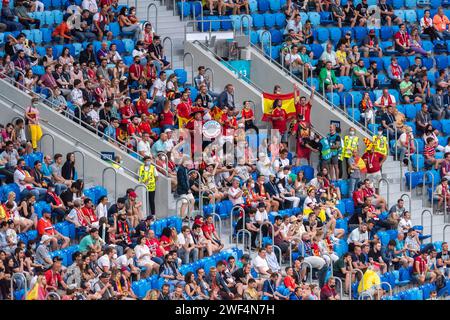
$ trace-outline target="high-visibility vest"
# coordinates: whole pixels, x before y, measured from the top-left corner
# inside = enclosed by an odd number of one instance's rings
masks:
[[[327,160],[331,159],[332,155],[330,145],[328,139],[325,137],[320,140],[320,141],[322,145],[321,155],[323,160]]]
[[[141,165],[139,171],[139,182],[141,182],[145,184],[147,188],[147,191],[151,191],[149,192],[155,191],[156,187],[155,165],[150,165],[149,171],[145,169],[145,165]]]
[[[381,136],[373,136],[372,141],[374,148],[374,152],[377,152],[385,156],[387,156],[388,150],[388,144],[387,139],[385,136],[379,137]]]
[[[345,136],[341,155],[341,160],[343,160],[343,158],[350,158],[352,155],[354,150],[356,150],[358,146],[359,138],[356,136]]]

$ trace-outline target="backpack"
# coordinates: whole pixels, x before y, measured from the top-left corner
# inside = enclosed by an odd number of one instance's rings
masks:
[[[445,277],[441,274],[438,276],[437,277],[435,282],[436,288],[436,289],[438,292],[443,288],[446,286]]]

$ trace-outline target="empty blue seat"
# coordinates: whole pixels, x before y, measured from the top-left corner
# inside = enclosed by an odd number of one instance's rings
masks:
[[[313,43],[313,44],[310,45],[311,51],[313,52],[314,58],[315,59],[321,58],[320,57],[322,53],[323,53],[324,49],[322,45]]]
[[[232,20],[230,18],[221,16],[221,20],[223,20],[220,22],[222,31],[223,30],[232,30],[233,28],[232,24]]]
[[[384,41],[388,40],[393,37],[393,31],[392,27],[386,26],[381,26],[380,33],[380,37],[382,41]]]
[[[413,167],[417,170],[421,170],[423,169],[425,165],[424,160],[424,156],[420,154],[419,155],[415,154],[413,154],[412,156],[411,154],[412,163]]]
[[[275,14],[269,13],[265,13],[263,14],[264,18],[264,23],[267,28],[271,28],[275,26],[276,21],[275,16]]]
[[[258,1],[256,0],[250,0],[248,1],[249,5],[249,8],[251,13],[257,12],[258,10]]]
[[[251,14],[253,22],[253,25],[254,27],[259,29],[264,27],[264,15],[256,13],[252,13],[254,14]]]
[[[258,0],[258,7],[259,11],[264,12],[268,11],[270,7],[270,4],[268,0]]]
[[[111,31],[113,36],[116,37],[118,37],[120,34],[120,26],[118,22],[113,22],[108,25],[109,27],[109,31]]]
[[[270,32],[272,40],[272,43],[276,45],[282,42],[282,35],[281,31],[280,31],[276,29],[271,29]]]
[[[352,81],[351,77],[347,76],[340,76],[342,77],[338,77],[338,81],[342,84],[344,85],[344,89],[349,92],[352,86]]]
[[[52,11],[44,11],[44,12],[43,16],[45,20],[45,24],[49,26],[53,25],[55,22],[55,17]]]
[[[353,28],[354,30],[355,35],[355,39],[359,42],[366,38],[368,33],[368,29],[365,27],[363,27],[357,26]]]
[[[313,26],[317,26],[320,25],[320,17],[319,13],[315,12],[309,12],[308,15],[310,21]]]
[[[404,4],[404,0],[393,0],[392,3],[392,5],[394,9],[398,9],[402,8]]]
[[[278,0],[270,0],[269,2],[269,6],[271,11],[279,11],[281,8],[281,2]]]
[[[437,69],[444,69],[448,67],[448,60],[447,56],[441,56],[437,55],[439,56],[435,56],[436,65]]]
[[[332,43],[337,43],[341,37],[341,29],[337,27],[330,27],[332,28],[328,28],[330,36],[330,39],[334,42]]]
[[[417,21],[417,15],[415,11],[416,10],[405,10],[405,20],[410,23],[416,23]]]
[[[329,30],[326,28],[321,27],[323,28],[319,28],[315,31],[316,33],[316,37],[315,37],[318,41],[320,43],[325,43],[329,38]]]
[[[178,2],[177,5],[179,14],[183,16],[183,17],[187,17],[191,15],[191,4],[190,6],[189,2],[186,2],[182,1],[184,2]]]
[[[284,13],[278,12],[280,13],[276,13],[275,16],[276,25],[279,27],[284,28],[286,24],[286,15]]]
[[[330,12],[321,12],[319,13],[320,17],[320,21],[322,25],[327,24],[333,23],[334,22],[332,13]]]

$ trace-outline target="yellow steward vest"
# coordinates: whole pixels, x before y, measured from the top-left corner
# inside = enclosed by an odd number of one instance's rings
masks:
[[[141,182],[145,184],[149,192],[155,191],[156,187],[155,165],[150,165],[150,170],[145,170],[145,165],[141,165],[139,171],[139,182]]]

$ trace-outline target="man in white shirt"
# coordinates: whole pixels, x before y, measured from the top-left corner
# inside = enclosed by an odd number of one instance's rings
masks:
[[[339,67],[338,63],[337,65],[336,54],[331,43],[328,43],[325,50],[320,57],[320,59],[323,63],[325,65],[327,61],[330,61],[332,65],[332,68],[335,69]]]
[[[291,20],[288,20],[286,27],[284,31],[284,35],[290,34],[288,33],[290,32],[288,31],[293,30],[295,36],[298,40],[302,40],[303,39],[302,32],[302,25],[301,18],[300,14],[296,14]]]
[[[150,157],[152,156],[151,151],[151,141],[150,137],[148,133],[143,133],[142,138],[139,142],[137,146],[137,152],[143,157],[148,156],[146,157]]]
[[[136,267],[134,261],[135,251],[131,248],[126,248],[126,249],[123,255],[119,256],[115,261],[115,265],[116,265],[118,269],[120,269],[124,267],[129,268],[131,273],[138,275],[140,272],[140,268]]]
[[[159,78],[158,78],[154,81],[153,85],[150,90],[152,94],[152,99],[156,108],[155,114],[159,114],[162,112],[164,104],[166,97],[166,74],[163,70],[160,74]]]
[[[369,239],[367,229],[367,224],[365,223],[361,223],[359,227],[353,230],[350,234],[347,241],[349,245],[357,246],[368,245],[369,245]]]
[[[272,270],[270,270],[267,260],[266,261],[267,252],[265,248],[260,248],[258,252],[258,254],[253,260],[253,266],[256,270],[260,277],[264,279],[269,279],[271,272],[272,274]]]
[[[117,254],[116,249],[112,247],[108,247],[105,251],[105,254],[98,259],[97,262],[98,266],[101,268],[103,272],[107,272],[110,271],[111,267],[114,263],[114,260],[118,259],[117,258]]]
[[[283,149],[280,153],[280,157],[274,161],[273,167],[275,172],[276,173],[280,173],[278,172],[282,171],[282,168],[290,165],[290,162],[288,158],[288,151],[287,149]]]
[[[281,270],[281,267],[277,259],[277,257],[273,249],[273,245],[269,244],[268,244],[265,246],[266,250],[266,260],[269,267],[272,272],[277,272],[278,274]]]
[[[239,186],[239,179],[235,177],[232,181],[232,186],[229,188],[228,192],[229,200],[232,202],[233,206],[243,204],[244,202],[244,200],[242,196],[243,194],[243,192]]]
[[[167,136],[167,140],[165,142],[165,151],[167,152],[171,152],[173,148],[176,144],[173,138],[172,137],[172,132],[173,132],[170,128],[166,128],[164,132]]]
[[[74,104],[81,107],[85,102],[84,97],[83,99],[83,94],[81,90],[82,84],[81,80],[77,79],[75,79],[74,82],[74,87],[70,94],[70,101]]]
[[[25,169],[25,162],[22,158],[18,160],[16,169],[14,172],[14,181],[18,186],[21,193],[21,197],[22,199],[30,194],[34,195],[37,202],[43,199],[47,191],[46,188],[34,187],[34,178]]]
[[[258,225],[262,225],[263,223],[264,222],[269,220],[267,212],[265,207],[265,203],[264,202],[260,202],[258,205],[257,210],[255,216],[255,221]]]
[[[192,263],[198,260],[198,249],[195,244],[192,237],[189,226],[186,225],[182,227],[181,231],[178,235],[178,243],[181,247],[178,251],[178,255],[182,258],[183,264],[187,264]]]

